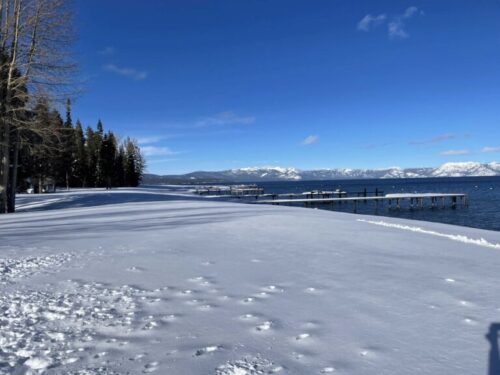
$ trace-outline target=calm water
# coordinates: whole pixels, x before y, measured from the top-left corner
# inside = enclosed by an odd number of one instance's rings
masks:
[[[430,202],[427,202],[427,208],[410,210],[408,206],[400,210],[390,209],[385,205],[376,211],[374,203],[358,204],[358,213],[440,222],[492,230],[500,230],[500,177],[478,177],[476,178],[444,178],[422,179],[354,180],[279,182],[260,182],[258,185],[264,188],[266,193],[299,193],[312,190],[332,190],[339,189],[349,192],[361,192],[365,188],[369,191],[373,191],[377,188],[386,194],[391,193],[435,192],[446,193],[465,193],[469,195],[469,206],[462,208],[459,203],[457,209],[452,209],[448,203],[446,208],[430,208]],[[333,209],[337,211],[353,212],[353,204],[335,205]],[[331,209],[330,205],[318,205],[317,208]]]

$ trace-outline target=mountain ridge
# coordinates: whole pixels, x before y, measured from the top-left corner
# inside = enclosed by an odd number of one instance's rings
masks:
[[[203,183],[244,182],[275,181],[300,181],[346,179],[354,179],[403,178],[455,177],[500,176],[500,163],[494,162],[487,163],[471,162],[450,162],[437,167],[405,168],[394,167],[382,169],[362,169],[334,168],[307,170],[301,170],[296,168],[271,166],[267,167],[249,167],[217,171],[199,171],[178,175],[166,175],[144,174],[143,184],[166,183]]]

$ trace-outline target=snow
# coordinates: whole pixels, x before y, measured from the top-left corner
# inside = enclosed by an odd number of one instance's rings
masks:
[[[251,374],[486,374],[489,345],[484,336],[492,322],[500,320],[500,248],[500,233],[441,224],[356,215],[292,207],[241,204],[215,201],[191,195],[187,189],[164,186],[110,191],[80,190],[65,193],[20,196],[21,213],[0,217],[0,374],[117,374],[130,373],[242,375]]]
[[[451,177],[474,176],[494,176],[498,174],[498,170],[496,170],[496,163],[483,164],[476,162],[451,162],[444,164],[432,172],[432,176],[439,177]]]

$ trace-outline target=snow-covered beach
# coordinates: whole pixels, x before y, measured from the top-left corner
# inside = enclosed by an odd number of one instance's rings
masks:
[[[43,195],[20,195],[17,214],[0,216],[0,374],[132,374],[153,372],[163,374],[374,374],[487,374],[489,344],[485,337],[491,323],[500,322],[500,233],[441,224],[347,214],[301,208],[238,204],[194,197],[182,189],[154,187],[108,191],[87,190]]]

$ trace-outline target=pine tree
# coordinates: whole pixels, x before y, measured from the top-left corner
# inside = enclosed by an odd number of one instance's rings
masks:
[[[115,171],[115,179],[114,186],[125,186],[125,151],[123,145],[120,145],[116,156],[114,169]]]
[[[143,172],[145,167],[145,162],[136,141],[129,138],[127,138],[124,145],[125,153],[125,185],[128,186],[135,187],[139,185],[142,179]]]
[[[88,176],[87,181],[89,187],[98,187],[99,183],[100,171],[99,173],[100,152],[102,140],[102,136],[99,132],[95,132],[91,127],[87,127],[86,132],[87,159]]]
[[[75,126],[75,130],[73,134],[75,149],[75,156],[73,170],[73,182],[76,186],[85,187],[87,186],[88,176],[88,159],[85,136],[83,132],[82,125],[78,119]]]
[[[61,158],[60,162],[62,182],[60,178],[59,183],[63,182],[68,190],[70,186],[70,179],[73,173],[73,169],[75,168],[76,144],[75,143],[75,132],[73,128],[71,114],[71,102],[68,98],[66,105],[66,119],[62,128],[61,137]]]
[[[101,179],[104,180],[105,185],[106,189],[111,189],[114,180],[115,166],[115,162],[117,154],[116,144],[116,140],[113,133],[110,131],[104,135],[100,151],[100,165]]]

